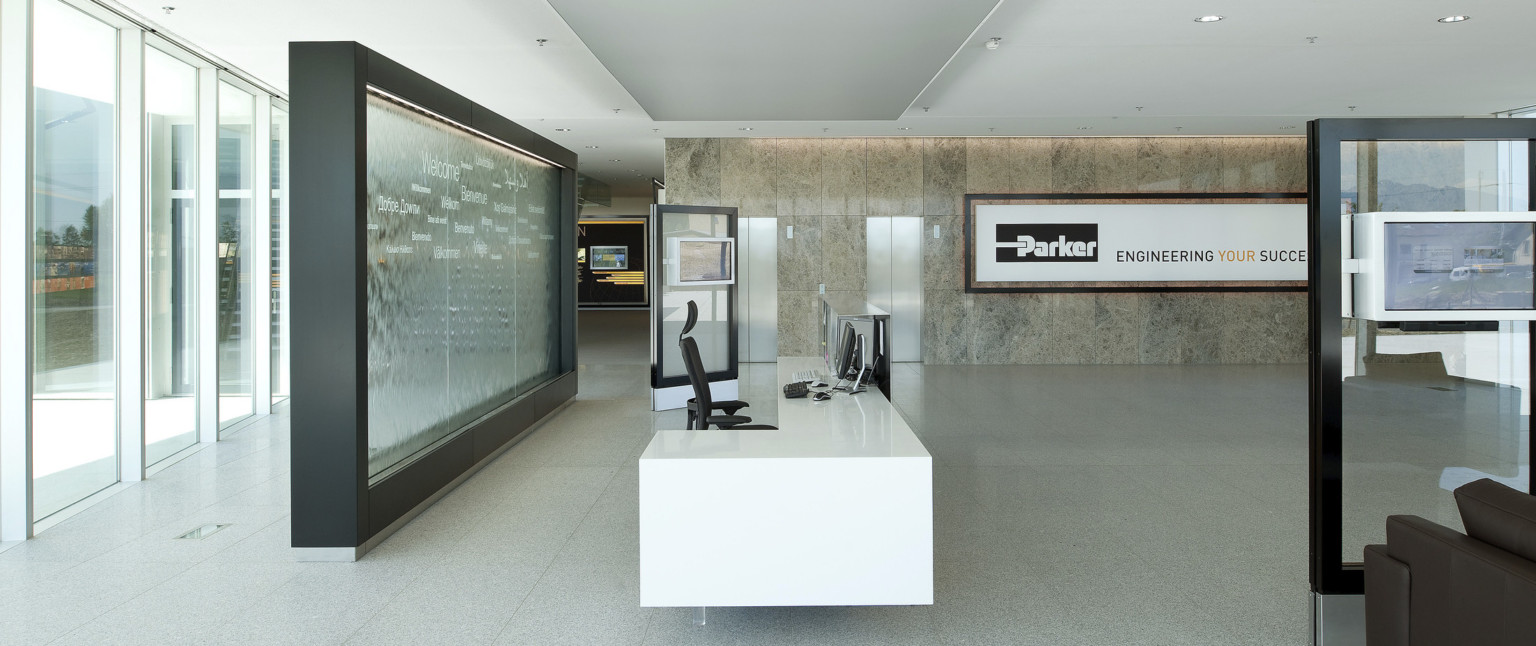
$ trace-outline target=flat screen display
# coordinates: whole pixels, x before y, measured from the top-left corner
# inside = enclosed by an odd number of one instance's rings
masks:
[[[677,269],[675,285],[687,285],[734,284],[734,240],[730,238],[674,238],[675,251],[674,256]]]
[[[590,246],[591,252],[588,256],[590,268],[594,270],[628,270],[628,246]]]
[[[1529,222],[1386,222],[1384,228],[1385,310],[1419,310],[1528,310],[1536,306],[1536,287],[1532,275],[1532,237],[1536,224]]]
[[[368,459],[370,476],[388,477],[386,471],[487,413],[555,376],[558,372],[561,169],[371,90],[367,99],[367,165]]]

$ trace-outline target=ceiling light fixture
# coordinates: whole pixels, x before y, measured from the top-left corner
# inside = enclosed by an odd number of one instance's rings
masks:
[[[163,6],[162,9],[167,15],[171,14],[175,10],[175,6]]]
[[[588,145],[584,148],[591,149],[597,149],[600,147],[596,145]]]
[[[899,127],[896,129],[903,131],[908,131],[912,129],[909,127]]]
[[[1284,130],[1293,129],[1294,129],[1298,126],[1292,125],[1283,125],[1285,126],[1280,126],[1280,129]]]
[[[1076,128],[1079,130],[1090,130],[1093,128],[1090,126],[1081,126]]]
[[[1224,19],[1224,16],[1216,15],[1206,15],[1193,19],[1197,22],[1202,23],[1212,23],[1220,21]]]
[[[1465,21],[1470,19],[1470,16],[1464,15],[1453,15],[1438,19],[1437,22],[1444,23],[1453,23]]]
[[[611,159],[608,161],[616,163],[623,161],[620,159]]]
[[[572,128],[556,128],[555,131],[560,132],[570,132]]]
[[[751,131],[754,129],[751,127],[742,127],[738,130],[745,131]]]
[[[995,50],[999,49],[1002,38],[1000,37],[991,37],[985,44],[985,48],[989,50]]]
[[[548,41],[548,39],[542,38],[538,38],[540,39],[536,39],[536,43],[537,43],[539,47],[543,47]]]

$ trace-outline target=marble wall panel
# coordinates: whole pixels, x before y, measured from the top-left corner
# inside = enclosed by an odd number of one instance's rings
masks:
[[[1228,302],[1224,307],[1240,316],[1223,330],[1224,363],[1305,363],[1307,356],[1307,298],[1304,292],[1260,294],[1234,293],[1225,295]]]
[[[819,218],[822,253],[821,279],[828,290],[864,291],[866,287],[868,257],[867,220],[860,216],[825,216]]]
[[[924,262],[923,279],[925,290],[964,290],[964,265],[963,218],[959,216],[925,216],[922,233]],[[934,226],[939,228],[939,238],[933,236]]]
[[[720,201],[722,206],[736,206],[741,217],[768,216],[777,216],[777,140],[771,139],[737,138],[720,139],[721,189]]]
[[[1137,142],[1138,190],[1148,192],[1176,192],[1182,189],[1182,177],[1183,169],[1180,140],[1172,138],[1141,138]]]
[[[822,158],[823,215],[866,215],[866,139],[853,139],[825,139]]]
[[[1277,162],[1277,178],[1274,190],[1288,192],[1306,192],[1308,189],[1306,137],[1275,138],[1272,153]]]
[[[1136,192],[1139,181],[1138,138],[1112,138],[1108,137],[1084,140],[1079,140],[1092,149],[1094,157],[1094,180],[1089,192]]]
[[[800,356],[817,356],[819,340],[818,328],[820,296],[817,291],[789,291],[781,290],[778,295],[778,355],[791,357]]]
[[[1045,360],[1054,364],[1140,364],[1140,355],[1143,294],[1129,293],[1081,294],[1061,293],[1052,295],[1050,335]]]
[[[1008,193],[1013,191],[1011,177],[1010,159],[1012,138],[992,138],[965,138],[965,193],[976,194]]]
[[[867,140],[866,184],[867,188],[867,216],[923,216],[923,179],[922,138],[875,138]]]
[[[1096,155],[1092,141],[1079,138],[1058,138],[1051,141],[1051,191],[1058,193],[1083,193],[1092,191],[1096,178]]]
[[[1053,191],[1052,178],[1053,150],[1056,138],[1027,137],[1029,138],[1007,138],[1010,160],[1011,193],[1048,193]]]
[[[922,357],[924,363],[937,364],[970,364],[974,362],[971,352],[971,335],[973,326],[971,320],[970,303],[972,295],[966,294],[959,290],[943,289],[924,291],[924,311],[922,323]]]
[[[777,218],[778,239],[777,244],[777,260],[778,288],[780,292],[791,291],[818,290],[822,281],[823,243],[822,218],[815,216],[788,216]]]
[[[666,140],[665,164],[664,171],[668,186],[667,201],[672,204],[715,206],[720,204],[721,173],[720,152],[720,139],[710,138],[670,139]]]
[[[1051,322],[1053,314],[1051,294],[973,294],[971,333],[973,362],[980,364],[1038,364],[1049,363]]]
[[[777,161],[777,213],[781,216],[821,215],[826,211],[823,207],[824,184],[823,165],[827,147],[826,140],[814,139],[779,139],[776,153]]]
[[[924,215],[959,215],[967,182],[967,150],[966,140],[961,138],[929,138],[923,142],[923,155]]]
[[[1180,163],[1180,190],[1184,192],[1217,192],[1221,190],[1222,167],[1221,162],[1222,139],[1212,138],[1176,138]]]

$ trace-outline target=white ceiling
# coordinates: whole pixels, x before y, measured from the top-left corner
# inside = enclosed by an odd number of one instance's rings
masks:
[[[663,138],[764,136],[1227,135],[1300,134],[1308,119],[1335,116],[1479,116],[1536,104],[1536,3],[1522,0],[1155,0],[1003,0],[989,16],[990,3],[970,0],[942,20],[919,8],[951,4],[910,0],[838,0],[743,3],[717,0],[650,1],[552,0],[586,30],[602,34],[603,43],[588,47],[547,0],[267,0],[247,3],[200,0],[123,0],[130,9],[273,86],[286,88],[286,42],[293,40],[356,40],[579,153],[583,172],[612,185],[615,196],[649,194],[649,178],[663,176]],[[895,119],[837,119],[857,112],[826,99],[828,79],[858,87],[877,76],[880,88],[920,88]],[[650,50],[667,50],[661,61],[700,58],[761,67],[777,75],[746,83],[767,72],[750,71],[732,79],[718,64],[705,74],[665,62],[639,68],[619,58]],[[899,57],[901,41],[880,38],[889,31],[924,34],[913,57]],[[865,108],[903,103],[896,94],[867,92]],[[949,62],[923,87],[911,80],[945,57]],[[687,115],[688,120],[654,120],[642,103],[665,115]],[[678,24],[677,28],[646,27],[636,16]],[[686,112],[687,100],[707,100],[710,111]],[[1471,15],[1467,22],[1444,24],[1435,19],[1452,14]],[[1193,17],[1222,14],[1226,20],[1201,25]],[[982,47],[990,36],[1004,38],[995,52]],[[604,8],[624,19],[601,21]],[[734,109],[758,103],[776,110]]]

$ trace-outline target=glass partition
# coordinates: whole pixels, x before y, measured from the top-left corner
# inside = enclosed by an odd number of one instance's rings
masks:
[[[654,252],[661,263],[653,271],[656,299],[656,325],[659,332],[655,352],[657,388],[689,384],[678,344],[687,313],[687,303],[693,301],[698,309],[698,320],[689,336],[695,340],[706,372],[713,374],[732,371],[735,366],[733,299],[734,285],[714,278],[735,278],[735,209],[716,209],[663,205],[656,207]],[[708,267],[707,271],[692,270],[687,267]]]
[[[39,0],[35,6],[33,66],[34,146],[33,224],[35,237],[32,277],[33,337],[33,517],[39,520],[118,481],[115,394],[117,385],[114,345],[114,218],[116,62],[117,30],[75,9],[53,0]]]
[[[218,185],[217,258],[217,343],[219,379],[219,416],[221,428],[252,415],[254,411],[254,340],[251,334],[253,294],[254,285],[248,245],[261,239],[253,233],[255,103],[253,95],[226,82],[220,82],[218,92],[217,180]]]
[[[152,47],[145,49],[145,99],[147,150],[147,227],[145,269],[145,441],[146,463],[151,465],[197,442],[196,378],[197,374],[196,204],[196,154],[198,69]]]
[[[284,250],[289,229],[287,191],[288,179],[286,175],[289,143],[288,112],[276,106],[272,106],[270,159],[271,175],[270,199],[271,235],[270,289],[271,293],[270,331],[271,337],[271,390],[273,403],[289,397],[288,328],[287,305],[288,301],[287,260]]]
[[[1445,311],[1441,322],[1342,320],[1342,559],[1345,564],[1361,563],[1364,545],[1385,542],[1384,518],[1394,514],[1414,514],[1459,530],[1462,524],[1451,490],[1474,479],[1489,478],[1529,491],[1530,333],[1527,321],[1457,321],[1455,311]],[[1512,141],[1343,141],[1340,149],[1342,213],[1445,212],[1450,221],[1476,222],[1475,213],[1458,220],[1457,212],[1527,211],[1529,195],[1526,140]],[[1412,291],[1414,303],[1496,302],[1513,281],[1530,285],[1532,266],[1531,227],[1488,225],[1503,233],[1495,249],[1449,239],[1431,249],[1419,241],[1396,241],[1400,253],[1424,256],[1400,290]],[[1480,257],[1498,255],[1497,267]]]
[[[570,241],[560,240],[560,168],[474,133],[438,116],[392,98],[370,93],[367,103],[367,213],[368,411],[369,476],[382,479],[413,456],[553,376],[558,373],[560,249]]]

